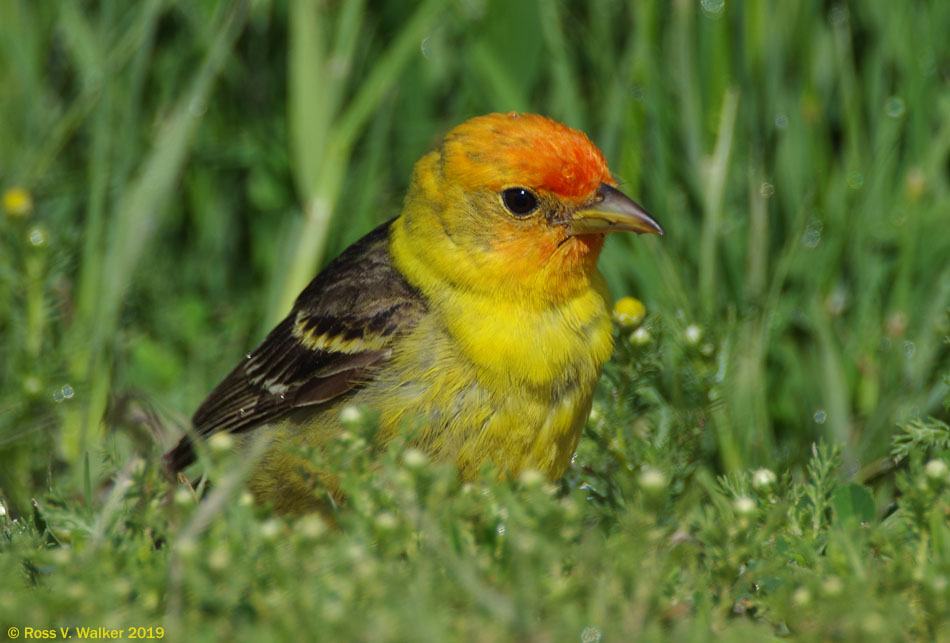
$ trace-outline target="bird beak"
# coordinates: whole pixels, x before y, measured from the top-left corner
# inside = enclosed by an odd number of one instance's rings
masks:
[[[642,207],[618,190],[606,184],[601,184],[593,201],[572,214],[571,222],[573,235],[602,234],[618,231],[632,231],[640,234],[647,233],[664,234],[663,229]]]

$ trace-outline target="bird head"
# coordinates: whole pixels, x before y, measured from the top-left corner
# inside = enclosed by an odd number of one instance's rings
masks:
[[[568,297],[576,290],[589,287],[606,233],[617,231],[664,234],[660,226],[645,210],[618,190],[600,150],[581,132],[541,115],[511,113],[491,114],[470,119],[450,131],[436,149],[417,162],[402,219],[406,233],[416,239],[417,260],[455,285],[470,290],[504,290],[541,300]]]

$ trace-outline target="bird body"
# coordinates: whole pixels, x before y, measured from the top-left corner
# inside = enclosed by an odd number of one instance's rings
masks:
[[[327,483],[333,472],[315,472],[292,448],[298,444],[319,446],[340,433],[340,409],[345,405],[365,406],[379,414],[381,445],[410,429],[412,443],[436,460],[454,462],[465,480],[476,476],[483,464],[492,461],[502,475],[515,475],[527,468],[538,469],[554,481],[568,466],[590,409],[594,387],[613,346],[607,287],[595,264],[607,231],[662,232],[642,209],[616,190],[600,151],[581,133],[544,117],[527,114],[494,114],[469,120],[450,132],[439,147],[417,162],[402,214],[364,237],[327,266],[301,294],[289,316],[211,393],[192,419],[199,437],[223,430],[241,433],[266,427],[273,444],[250,482],[256,495],[283,510],[298,511],[315,507],[314,478]],[[170,467],[177,471],[194,459],[190,437],[165,456]]]

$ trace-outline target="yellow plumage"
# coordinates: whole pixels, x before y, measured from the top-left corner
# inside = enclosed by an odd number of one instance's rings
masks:
[[[363,405],[379,413],[381,428],[376,438],[384,443],[409,426],[414,427],[413,443],[437,460],[454,462],[463,478],[471,478],[490,460],[507,476],[535,467],[553,481],[567,468],[590,409],[594,386],[613,347],[607,289],[595,265],[606,231],[661,232],[658,225],[635,204],[615,190],[602,156],[583,134],[539,116],[493,114],[463,123],[417,164],[403,213],[347,250],[302,293],[289,317],[213,392],[195,415],[196,432],[267,430],[275,439],[250,484],[256,495],[283,510],[300,511],[319,505],[314,480],[332,486],[332,472],[314,472],[293,450],[295,443],[319,446],[340,433],[339,412],[344,404]],[[165,458],[178,470],[193,459],[188,437]]]

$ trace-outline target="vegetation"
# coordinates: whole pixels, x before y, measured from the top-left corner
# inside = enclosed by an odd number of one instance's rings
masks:
[[[0,5],[0,443],[0,621],[3,632],[101,626],[168,640],[260,639],[463,640],[950,639],[950,317],[950,90],[950,3],[574,2],[478,0],[390,2],[107,0],[65,3],[9,0]],[[545,113],[586,131],[604,152],[626,191],[658,217],[667,237],[610,239],[600,264],[615,295],[642,299],[649,314],[640,325],[617,322],[617,344],[574,464],[560,486],[527,475],[509,483],[460,484],[452,472],[397,444],[382,454],[368,449],[373,418],[348,412],[346,437],[315,458],[346,463],[346,503],[332,516],[283,517],[253,504],[241,485],[247,466],[220,440],[203,457],[207,476],[195,492],[164,480],[158,457],[177,438],[190,413],[236,359],[260,340],[320,265],[398,210],[413,164],[449,127],[475,114],[512,109]]]

